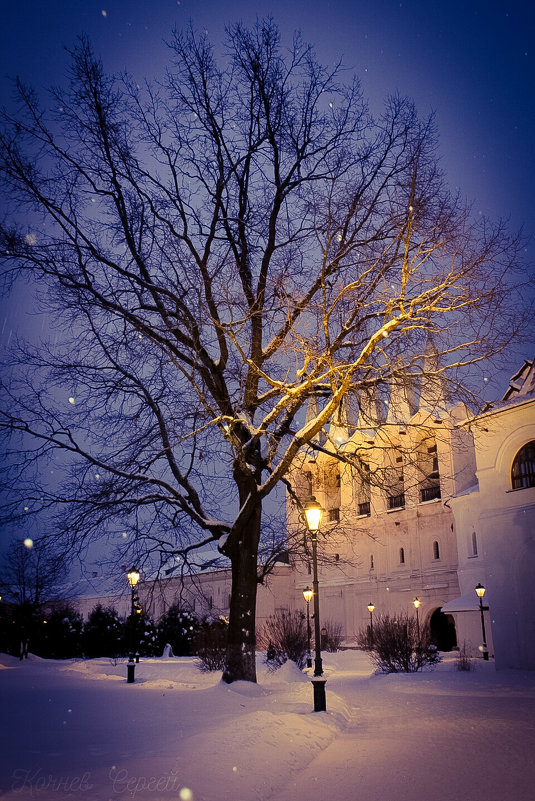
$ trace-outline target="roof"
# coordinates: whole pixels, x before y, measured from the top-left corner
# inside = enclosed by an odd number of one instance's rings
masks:
[[[441,611],[444,613],[480,611],[479,599],[474,590],[473,592],[466,593],[448,602],[442,606]],[[486,603],[483,608],[488,608]]]

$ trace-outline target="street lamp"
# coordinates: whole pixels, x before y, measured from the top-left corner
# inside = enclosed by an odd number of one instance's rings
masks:
[[[486,640],[486,636],[484,618],[483,596],[484,596],[486,589],[481,583],[477,583],[479,584],[475,587],[475,591],[479,599],[483,642],[482,651],[484,660],[488,661],[489,657],[487,644]]]
[[[413,604],[416,610],[417,629],[417,633],[418,641],[420,641],[420,635],[419,614],[419,608],[421,603],[420,598],[416,597],[413,602]]]
[[[373,612],[375,608],[375,606],[370,600],[370,602],[367,607],[370,615],[370,644],[373,644]]]
[[[321,653],[321,633],[319,611],[319,588],[317,558],[317,534],[319,530],[324,510],[313,496],[305,506],[303,512],[307,527],[311,535],[312,545],[313,577],[314,618],[315,636],[315,657],[313,685],[314,689],[314,711],[326,711],[325,680],[321,679],[323,672]]]
[[[314,594],[312,590],[307,586],[303,592],[304,600],[306,601],[307,615],[307,668],[312,667],[311,648],[310,649],[311,637],[310,618],[309,605],[312,598]]]
[[[129,650],[130,650],[127,668],[127,682],[130,683],[134,682],[134,672],[135,668],[134,661],[134,632],[136,605],[136,599],[135,590],[140,578],[140,572],[134,567],[127,573],[127,579],[131,589],[131,601],[130,624]]]

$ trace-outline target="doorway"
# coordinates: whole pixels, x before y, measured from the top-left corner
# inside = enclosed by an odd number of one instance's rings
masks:
[[[430,621],[430,633],[432,642],[435,644],[439,651],[449,652],[457,646],[457,638],[454,618],[452,615],[443,613],[441,609],[437,609],[431,616]]]

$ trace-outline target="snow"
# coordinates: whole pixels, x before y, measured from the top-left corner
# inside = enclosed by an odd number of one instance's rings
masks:
[[[199,671],[194,657],[141,659],[135,670],[135,684],[126,683],[126,661],[106,659],[53,661],[31,657],[23,662],[0,654],[0,694],[3,743],[0,752],[0,798],[108,801],[115,799],[202,801],[326,801],[453,801],[483,797],[488,801],[531,801],[535,784],[535,672],[495,671],[493,663],[478,660],[475,671],[457,672],[454,657],[446,658],[434,671],[415,674],[375,675],[366,653],[350,651],[324,655],[328,712],[314,713],[311,677],[290,662],[271,673],[259,658],[257,686],[243,681],[225,685],[219,675]]]

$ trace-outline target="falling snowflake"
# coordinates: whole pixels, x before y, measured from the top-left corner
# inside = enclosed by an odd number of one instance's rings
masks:
[[[30,538],[26,538],[23,542],[23,543],[26,548],[31,549],[33,546],[33,540]]]
[[[71,405],[75,405],[75,398],[71,396],[72,397],[69,397],[68,401]]]
[[[35,234],[31,233],[30,233],[25,236],[25,241],[27,245],[31,246],[35,245],[37,240]]]
[[[107,11],[102,9],[101,14],[103,17],[107,17]]]

